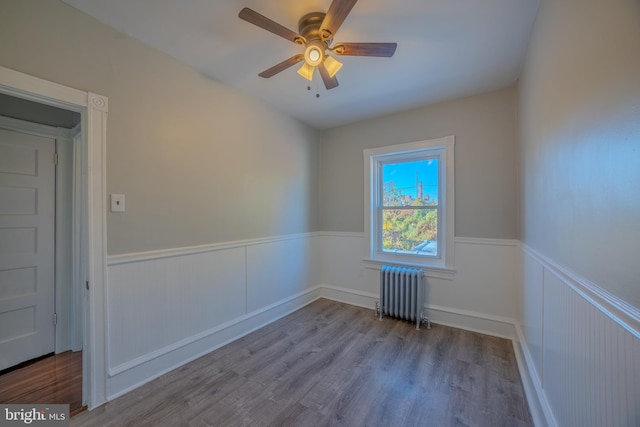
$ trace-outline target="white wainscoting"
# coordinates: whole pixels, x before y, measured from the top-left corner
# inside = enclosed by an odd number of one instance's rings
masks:
[[[107,307],[107,397],[112,399],[210,351],[251,332],[321,297],[372,308],[378,298],[379,271],[362,260],[366,253],[364,233],[317,232],[291,236],[114,256],[108,258]],[[454,272],[427,271],[427,315],[435,322],[514,339],[516,354],[536,426],[640,426],[640,316],[637,311],[516,241],[487,239],[455,238],[456,263]]]
[[[364,249],[364,233],[319,232],[256,240],[111,256],[108,260],[107,312],[107,397],[113,399],[173,369],[271,322],[321,297],[373,308],[378,296],[378,271],[363,262]],[[520,269],[518,242],[507,240],[473,239],[456,239],[456,272],[428,272],[428,315],[436,322],[511,338],[515,337],[515,291]]]
[[[107,395],[109,400],[127,392],[156,377],[267,324],[317,299],[320,294],[316,260],[319,256],[316,235],[307,234],[178,249],[112,256],[108,260],[107,313],[107,364],[108,368]]]
[[[640,313],[600,288],[560,266],[523,244],[523,297],[521,305],[519,336],[528,376],[536,394],[544,419],[539,420],[538,425],[595,427],[640,425]]]
[[[519,242],[514,240],[455,238],[455,272],[426,271],[427,279],[427,314],[434,322],[512,339],[516,337],[515,327],[517,292],[520,281],[521,259],[519,253]],[[379,292],[379,270],[373,267],[368,268],[362,258],[367,253],[364,233],[350,233],[327,232],[320,233],[321,255],[320,281],[323,297],[366,307],[374,308]]]

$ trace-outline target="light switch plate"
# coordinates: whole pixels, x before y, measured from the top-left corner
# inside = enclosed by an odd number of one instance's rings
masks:
[[[122,194],[111,194],[111,212],[124,212],[125,210],[125,196]]]

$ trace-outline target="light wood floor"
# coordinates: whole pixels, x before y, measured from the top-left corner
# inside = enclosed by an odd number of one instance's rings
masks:
[[[82,352],[74,352],[68,351],[63,353],[47,357],[6,373],[0,376],[0,403],[35,404],[69,404],[72,415],[82,410]]]
[[[434,324],[431,330],[423,329],[416,331],[412,323],[390,319],[376,320],[372,310],[321,299],[306,307],[245,337],[169,373],[95,410],[83,413],[71,419],[71,426],[316,426],[333,425],[356,426],[532,426],[531,419],[518,372],[511,341]]]

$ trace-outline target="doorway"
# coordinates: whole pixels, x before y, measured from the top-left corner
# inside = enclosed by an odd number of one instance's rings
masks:
[[[80,131],[78,138],[78,161],[74,168],[79,196],[74,210],[79,213],[72,226],[77,232],[72,242],[73,288],[80,290],[83,306],[81,334],[83,346],[82,359],[82,383],[83,403],[92,409],[106,402],[107,392],[107,370],[105,302],[106,254],[106,194],[105,183],[107,98],[30,76],[4,67],[0,67],[0,93],[81,114]]]
[[[0,94],[0,317],[2,326],[0,330],[0,394],[2,403],[68,403],[72,412],[82,408],[82,334],[82,306],[81,289],[73,289],[72,226],[77,214],[73,212],[73,146],[80,129],[80,115],[29,101]]]

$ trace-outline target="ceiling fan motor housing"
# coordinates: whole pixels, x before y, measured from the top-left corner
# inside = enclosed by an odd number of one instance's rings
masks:
[[[306,39],[307,43],[316,42],[324,43],[326,49],[330,43],[332,39],[324,40],[323,41],[320,33],[320,27],[324,19],[326,14],[322,12],[310,12],[299,19],[298,26],[299,34],[303,36]]]

